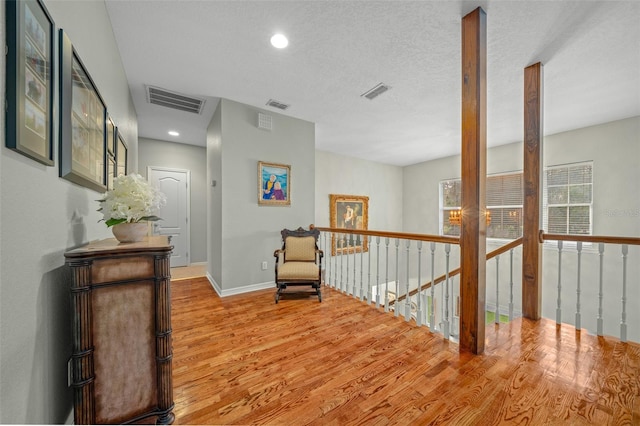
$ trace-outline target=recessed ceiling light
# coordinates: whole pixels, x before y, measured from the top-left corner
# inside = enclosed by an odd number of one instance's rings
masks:
[[[288,43],[288,39],[282,34],[276,34],[271,37],[271,44],[275,47],[281,49],[287,47]]]
[[[179,136],[179,132],[175,131],[169,131],[168,134],[172,136]]]

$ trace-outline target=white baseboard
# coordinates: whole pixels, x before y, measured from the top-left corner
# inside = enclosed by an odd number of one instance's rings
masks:
[[[225,297],[240,294],[252,292],[261,290],[275,288],[275,281],[266,282],[262,283],[258,283],[246,286],[223,290],[213,278],[207,271],[206,277],[216,292],[220,297]]]
[[[207,262],[193,262],[188,265],[190,266],[206,266],[207,264]]]

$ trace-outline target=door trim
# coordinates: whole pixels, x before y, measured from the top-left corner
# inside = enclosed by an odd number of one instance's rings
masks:
[[[150,172],[153,171],[158,171],[173,172],[186,173],[187,184],[186,199],[186,235],[187,257],[186,255],[187,263],[187,267],[192,263],[190,262],[191,256],[190,232],[191,220],[190,204],[191,184],[191,171],[188,169],[183,169],[167,167],[155,166],[147,166],[147,180],[149,180]]]

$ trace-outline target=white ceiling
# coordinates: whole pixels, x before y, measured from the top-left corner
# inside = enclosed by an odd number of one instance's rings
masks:
[[[292,106],[283,114],[316,123],[316,149],[393,165],[408,165],[460,152],[461,59],[460,18],[480,5],[487,12],[488,74],[487,140],[490,147],[523,139],[523,68],[540,60],[544,66],[544,129],[546,135],[640,114],[640,1],[361,1],[144,1],[105,1],[110,16],[138,116],[138,136],[205,146],[205,132],[220,97],[276,112],[282,111],[264,105],[270,98]],[[145,97],[145,84],[208,99],[201,116],[148,104]],[[382,81],[393,88],[372,101],[360,95]],[[281,51],[272,47],[268,40],[277,31],[289,37],[289,47]],[[174,139],[166,133],[173,128],[182,134]]]

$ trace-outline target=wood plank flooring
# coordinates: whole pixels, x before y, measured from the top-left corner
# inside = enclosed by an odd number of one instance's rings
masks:
[[[546,320],[535,322],[519,319],[509,324],[489,325],[486,330],[486,349],[483,355],[460,354],[457,345],[403,320],[327,287],[323,287],[323,300],[320,304],[316,297],[284,295],[279,304],[273,303],[275,289],[222,298],[218,297],[205,278],[175,282],[172,286],[173,371],[176,424],[355,425],[588,425],[640,425],[640,345],[579,333],[569,326],[556,327],[554,322]]]

